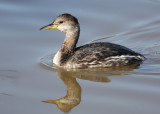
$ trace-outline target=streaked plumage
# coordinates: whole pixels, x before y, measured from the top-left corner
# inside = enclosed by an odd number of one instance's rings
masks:
[[[123,46],[111,43],[103,42],[93,43],[81,46],[76,48],[76,45],[79,37],[80,29],[80,27],[77,18],[69,14],[62,14],[55,19],[53,23],[42,28],[40,29],[57,29],[61,31],[66,33],[66,37],[60,50],[58,51],[53,59],[53,63],[57,65],[58,66],[68,68],[85,68],[104,67],[109,67],[122,66],[134,64],[139,64],[146,59],[145,58],[143,55],[142,55],[127,48]]]

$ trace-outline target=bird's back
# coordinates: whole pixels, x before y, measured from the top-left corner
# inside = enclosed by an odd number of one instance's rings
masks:
[[[142,55],[135,52],[130,49],[123,46],[111,43],[103,42],[99,42],[97,43],[93,43],[81,46],[76,48],[74,53],[71,57],[68,62],[68,66],[70,64],[71,67],[76,68],[83,68],[90,67],[88,68],[95,67],[106,67],[121,66],[133,64],[140,63],[145,59]]]

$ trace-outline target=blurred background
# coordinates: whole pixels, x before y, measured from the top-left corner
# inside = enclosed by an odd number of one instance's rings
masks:
[[[59,109],[55,104],[48,104],[41,102],[44,100],[57,99],[63,97],[66,93],[66,87],[54,71],[43,68],[40,64],[40,59],[44,57],[57,52],[61,45],[65,36],[64,33],[54,30],[40,31],[39,29],[44,26],[51,23],[59,15],[63,13],[69,13],[78,18],[81,28],[81,33],[79,41],[77,45],[79,46],[90,42],[97,39],[112,36],[114,37],[109,38],[102,41],[106,41],[120,44],[128,47],[145,55],[148,59],[137,69],[133,69],[131,72],[127,71],[127,75],[123,75],[124,71],[120,76],[109,76],[110,83],[88,81],[77,78],[77,80],[80,85],[82,90],[81,103],[70,111],[71,114],[91,113],[94,114],[107,114],[105,113],[113,114],[117,113],[128,114],[159,114],[160,110],[159,108],[160,104],[160,93],[159,89],[160,85],[160,61],[159,57],[160,51],[160,2],[159,0],[92,0],[82,0],[78,1],[72,0],[1,0],[0,3],[0,100],[1,98],[0,107],[0,112],[3,114],[21,114],[36,113],[41,114],[45,113],[49,114],[56,113],[56,114],[65,112]]]

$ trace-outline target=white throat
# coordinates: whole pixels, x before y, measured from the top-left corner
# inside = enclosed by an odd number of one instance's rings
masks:
[[[66,36],[64,40],[63,44],[61,48],[55,55],[53,59],[53,63],[58,66],[61,66],[64,62],[68,62],[66,61],[71,55],[71,54],[74,50],[74,49],[76,46],[79,36],[79,28],[77,27],[73,29],[69,29],[66,33]]]
[[[58,66],[60,66],[61,53],[58,51],[55,55],[53,59],[53,63],[57,65]]]

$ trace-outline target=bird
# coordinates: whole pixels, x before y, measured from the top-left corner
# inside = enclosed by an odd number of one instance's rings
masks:
[[[121,45],[107,42],[98,42],[86,44],[79,47],[75,47],[78,41],[80,33],[80,25],[77,18],[72,15],[68,13],[65,13],[60,15],[50,24],[41,28],[40,29],[40,30],[57,29],[60,31],[65,33],[65,38],[61,47],[55,55],[54,54],[53,60],[53,64],[59,67],[71,69],[76,69],[95,68],[103,68],[120,67],[128,65],[137,64],[141,64],[145,59],[145,57],[141,54]]]

